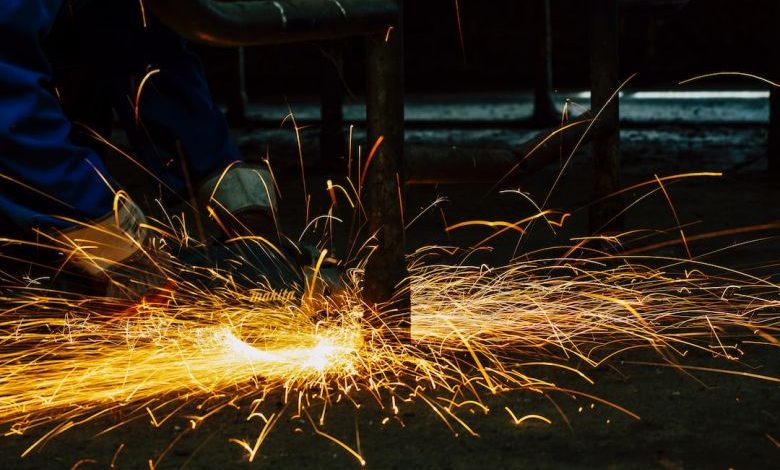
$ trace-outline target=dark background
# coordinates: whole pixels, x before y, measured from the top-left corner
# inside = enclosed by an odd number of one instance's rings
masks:
[[[637,6],[621,8],[621,77],[638,72],[632,86],[636,88],[662,88],[672,86],[682,79],[708,72],[735,70],[771,77],[776,48],[777,25],[780,20],[780,3],[776,0],[692,0],[682,7]],[[530,89],[532,81],[538,16],[534,11],[534,0],[460,0],[464,45],[461,49],[454,0],[417,0],[406,2],[406,58],[408,91],[416,93]],[[329,46],[319,43],[252,48],[247,51],[247,75],[250,96],[306,93],[319,91],[320,71],[325,60],[322,52]],[[587,0],[552,0],[553,56],[554,88],[588,88]],[[216,95],[222,98],[231,85],[232,50],[200,49]],[[342,41],[345,52],[345,81],[349,90],[359,94],[363,85],[362,45],[360,40]],[[740,79],[737,86],[753,87],[759,84]],[[707,81],[706,86],[723,85],[715,81]]]

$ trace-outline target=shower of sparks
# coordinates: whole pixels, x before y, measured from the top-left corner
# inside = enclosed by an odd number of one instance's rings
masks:
[[[411,344],[398,345],[376,327],[371,310],[361,301],[361,277],[375,240],[353,241],[359,252],[346,255],[348,268],[342,275],[347,290],[334,298],[323,295],[318,274],[328,252],[324,249],[302,286],[290,286],[298,295],[274,291],[244,272],[241,279],[224,268],[191,266],[177,262],[171,247],[198,244],[187,232],[184,215],[148,226],[155,237],[154,270],[164,272],[167,281],[136,304],[113,298],[81,295],[53,288],[47,279],[11,279],[0,272],[0,421],[5,435],[40,434],[25,455],[76,426],[121,414],[122,419],[106,431],[143,417],[157,427],[174,417],[187,418],[191,431],[226,408],[237,409],[262,422],[254,439],[229,439],[253,461],[278,422],[293,417],[306,417],[316,435],[336,443],[361,464],[367,463],[361,449],[322,431],[329,409],[371,399],[392,419],[414,403],[423,403],[454,433],[477,434],[470,423],[476,411],[488,413],[487,397],[521,390],[548,396],[584,396],[639,419],[633,411],[575,389],[564,388],[539,375],[540,368],[559,370],[590,384],[589,370],[613,360],[624,352],[641,348],[655,351],[665,364],[685,371],[684,358],[691,351],[703,351],[725,360],[724,372],[780,383],[779,378],[734,370],[741,356],[740,339],[780,347],[780,286],[769,280],[709,264],[693,256],[683,259],[631,255],[630,237],[641,232],[573,239],[576,245],[529,254],[503,266],[469,265],[473,250],[434,246],[421,249],[408,258],[412,307]],[[560,229],[570,214],[537,207],[539,211],[515,222],[475,220],[446,224],[446,233],[456,230],[495,230],[472,249],[476,251],[500,236],[525,236],[536,222]],[[381,137],[363,162],[359,156],[356,174],[342,185],[329,181],[325,189],[333,205],[327,216],[308,219],[304,233],[319,225],[332,235],[333,209],[349,207],[359,219],[362,184]],[[551,423],[551,417],[504,408],[510,424]],[[270,257],[283,256],[282,250],[261,237],[239,237],[226,243],[261,246]],[[671,204],[662,182],[714,174],[696,173],[659,177],[623,191],[659,185]],[[621,254],[607,254],[585,246],[592,242],[628,247]],[[699,236],[685,236],[678,220],[676,229],[686,247]],[[226,264],[247,265],[248,260],[238,256]],[[66,253],[74,247],[54,246],[48,248]],[[282,409],[270,402],[284,396]],[[0,239],[7,246],[24,242]]]
[[[325,297],[302,303],[279,302],[255,289],[243,289],[226,277],[220,286],[202,290],[186,280],[137,307],[134,315],[117,316],[103,312],[122,311],[128,307],[119,301],[47,291],[34,283],[5,290],[0,328],[0,419],[9,434],[21,434],[44,426],[50,429],[27,452],[75,426],[123,409],[127,420],[147,415],[157,427],[188,403],[209,403],[202,416],[189,419],[193,428],[228,404],[246,407],[247,413],[262,416],[265,424],[255,441],[233,440],[253,460],[282,412],[262,415],[263,399],[276,392],[284,393],[290,415],[309,416],[307,410],[367,394],[396,414],[400,403],[422,401],[454,431],[473,433],[463,410],[479,408],[486,412],[485,396],[517,390],[577,394],[531,374],[539,365],[565,370],[589,383],[587,371],[568,365],[574,359],[594,367],[629,349],[652,348],[672,366],[690,350],[703,350],[730,361],[740,358],[740,347],[720,337],[742,331],[757,340],[777,345],[780,303],[777,284],[726,270],[706,276],[714,268],[688,260],[688,271],[672,270],[681,260],[644,259],[618,260],[610,256],[529,261],[494,267],[430,263],[447,250],[429,247],[410,258],[413,311],[412,344],[402,347],[391,344],[362,320],[365,309],[359,298],[360,266],[349,272],[350,289],[336,304]],[[321,431],[311,421],[316,433],[335,441],[362,463],[365,458],[356,450]],[[519,416],[507,409],[513,423],[520,424],[527,420],[549,421],[548,417],[535,415]],[[327,319],[314,314],[327,309]],[[609,403],[632,417],[631,411]]]

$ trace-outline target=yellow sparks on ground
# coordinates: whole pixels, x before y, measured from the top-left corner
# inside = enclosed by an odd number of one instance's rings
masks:
[[[560,387],[539,375],[539,368],[556,369],[590,384],[589,369],[613,360],[624,352],[641,348],[657,352],[662,363],[680,370],[697,369],[679,363],[691,351],[704,351],[733,365],[740,356],[739,345],[722,339],[736,333],[775,347],[780,330],[780,287],[769,280],[691,259],[610,255],[590,249],[585,259],[576,256],[589,241],[609,241],[617,245],[634,232],[620,236],[579,238],[575,247],[561,247],[559,256],[530,255],[503,266],[468,265],[472,251],[441,247],[422,248],[409,258],[409,287],[412,303],[411,344],[398,345],[368,320],[374,315],[361,299],[361,277],[373,243],[354,240],[351,268],[343,274],[346,291],[333,298],[326,296],[323,269],[329,251],[323,249],[292,301],[288,291],[278,291],[259,282],[247,284],[222,268],[177,265],[174,256],[147,255],[169,282],[135,306],[121,300],[53,290],[42,279],[5,280],[0,289],[0,421],[4,435],[42,433],[25,454],[70,429],[121,411],[123,419],[105,432],[136,419],[147,419],[158,428],[175,416],[186,417],[192,431],[227,407],[244,410],[248,421],[259,422],[257,438],[230,440],[253,460],[280,419],[306,416],[315,434],[335,443],[364,465],[356,424],[356,448],[323,430],[328,410],[337,405],[359,407],[358,396],[374,399],[387,414],[382,424],[400,416],[402,407],[423,403],[453,431],[478,435],[470,423],[471,414],[490,413],[485,397],[521,390],[550,395],[582,396],[638,419],[633,411],[581,391]],[[455,223],[446,230],[496,228],[477,247],[500,236],[525,234],[537,220],[556,228],[563,225],[569,213],[541,210],[516,222],[474,220]],[[148,225],[161,252],[174,245],[198,245],[186,232],[183,215],[180,228]],[[244,236],[225,241],[263,251],[281,266],[291,262],[271,240],[258,236]],[[360,215],[360,186],[330,184],[326,187],[334,203],[338,188]],[[550,418],[532,413],[519,416],[508,406],[504,409],[517,426],[532,420],[551,424]],[[379,138],[359,174],[361,182],[381,142]],[[727,373],[765,380],[778,379],[753,373],[723,369]],[[271,396],[284,396],[282,410],[268,403]],[[654,184],[685,176],[712,175],[699,173],[653,179]],[[248,264],[240,255],[226,264]],[[547,218],[560,213],[560,222]],[[685,235],[686,244],[698,238]],[[47,248],[68,251],[60,245]]]
[[[737,353],[717,336],[730,328],[772,337],[780,330],[778,286],[746,277],[679,275],[635,262],[606,267],[607,260],[521,262],[497,268],[426,263],[412,258],[410,280],[413,303],[412,344],[402,347],[387,343],[362,320],[363,308],[356,283],[340,305],[329,305],[329,318],[321,320],[313,312],[328,299],[296,304],[264,301],[271,298],[226,282],[223,288],[172,290],[160,300],[143,304],[137,315],[118,318],[95,313],[96,300],[27,287],[14,288],[1,299],[5,308],[0,321],[0,421],[12,435],[46,426],[51,429],[30,450],[70,428],[120,409],[151,416],[157,427],[185,404],[210,401],[235,404],[261,399],[274,391],[284,392],[290,409],[305,416],[315,403],[332,404],[338,396],[353,396],[363,390],[398,413],[397,403],[424,401],[449,427],[473,433],[459,409],[489,410],[482,404],[484,396],[523,389],[554,392],[557,386],[531,374],[539,365],[566,370],[588,381],[587,372],[565,365],[573,357],[594,367],[624,351],[639,347],[655,349],[678,358],[693,349],[732,360]],[[280,417],[277,411],[266,416],[257,442],[234,441],[252,457]],[[534,413],[518,418],[510,408],[505,409],[517,425],[529,420],[551,421]],[[316,427],[317,434],[337,442],[363,464],[363,455]],[[194,428],[211,415],[207,412],[191,421]],[[256,404],[247,413],[264,416]],[[419,258],[431,257],[432,248]]]

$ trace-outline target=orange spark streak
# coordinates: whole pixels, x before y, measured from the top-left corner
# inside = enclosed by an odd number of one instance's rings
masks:
[[[251,448],[245,441],[234,439],[230,439],[230,442],[235,443],[247,451],[249,462],[253,462],[262,444],[278,420],[284,413],[280,412],[271,415],[271,416],[266,422],[254,444]]]
[[[473,221],[464,221],[448,227],[445,230],[449,232],[461,228],[471,226],[503,227],[514,230],[524,235],[525,230],[517,225],[520,223],[512,223],[505,221],[503,221],[471,220]]]
[[[334,201],[336,197],[334,189],[340,190],[347,200],[351,208],[354,209],[355,205],[352,199],[346,189],[341,185],[337,184],[333,184],[332,181],[328,180],[329,189],[328,187],[329,192],[333,191],[332,192],[332,197]]]
[[[543,422],[549,425],[553,423],[549,419],[543,416],[534,414],[526,415],[520,418],[515,415],[510,408],[506,407],[504,408],[512,419],[515,425],[520,425],[524,422],[530,420],[538,420]]]
[[[594,200],[583,207],[588,207],[610,198],[650,185],[657,184],[657,180],[653,179],[624,188],[621,189],[613,193]],[[692,172],[690,173],[684,173],[667,176],[659,178],[660,181],[664,182],[695,177],[723,177],[723,172]]]
[[[73,209],[73,206],[67,203],[45,193],[21,181],[1,173],[0,174],[0,178],[20,186],[27,190],[33,192],[38,195],[46,198],[52,201],[62,205],[70,209]]]
[[[462,24],[462,20],[460,4],[460,0],[454,0],[454,4],[456,16],[457,27],[462,56],[465,63],[466,60],[465,41]]]
[[[710,232],[693,236],[688,236],[686,241],[692,242],[714,238],[725,236],[748,233],[758,231],[763,231],[767,230],[780,229],[780,221],[770,223],[722,230]],[[679,239],[675,239],[657,243],[621,252],[621,256],[633,255],[671,246],[681,243]]]
[[[401,221],[401,226],[404,227],[406,226],[405,222],[404,207],[403,195],[402,190],[402,185],[400,179],[400,175],[396,172],[396,181],[399,204]]]
[[[310,283],[308,295],[308,300],[313,300],[314,296],[314,290],[316,283],[318,274],[321,268],[323,262],[327,255],[328,250],[326,249],[321,252],[314,269]]]
[[[114,453],[111,460],[110,464],[110,468],[113,469],[115,468],[116,461],[120,453],[124,448],[125,446],[124,442],[122,442]]]
[[[161,71],[160,69],[153,69],[148,72],[144,77],[141,82],[137,90],[135,99],[134,110],[134,118],[136,126],[140,126],[140,103],[141,95],[145,85],[150,78]]]
[[[674,219],[679,231],[681,241],[684,246],[689,259],[692,259],[693,257],[685,237],[685,234],[683,229],[675,207],[668,192],[663,184],[657,175],[654,175],[655,179],[660,187],[671,210]]]
[[[380,146],[384,140],[384,136],[380,136],[374,144],[364,164],[359,182],[359,187],[362,188],[370,165]]]
[[[147,28],[148,26],[145,8],[144,4],[144,0],[139,0],[140,12],[141,12],[142,22],[144,28]]]
[[[756,75],[748,73],[733,71],[724,71],[722,72],[718,72],[705,74],[697,76],[687,79],[678,82],[679,85],[687,84],[691,82],[703,79],[721,76],[734,76],[745,77],[757,80],[765,83],[773,87],[780,87],[780,83],[777,83],[763,77]]]
[[[569,129],[580,125],[587,124],[589,128],[593,120],[582,120],[578,120],[571,122],[556,129],[548,135],[527,153],[494,184],[489,192],[493,191],[515,171],[540,148],[546,144],[551,139],[557,135]]]
[[[330,197],[332,206],[335,207],[338,205],[338,200],[336,197],[334,186],[332,180],[328,179],[326,182],[326,189]]]
[[[752,378],[776,383],[780,383],[780,378],[771,376],[747,372],[713,368],[697,366],[683,365],[676,364],[672,365],[664,363],[657,363],[642,361],[634,361],[626,360],[625,364],[645,365],[650,366],[679,368],[687,370],[701,371]]]
[[[331,435],[320,430],[315,424],[308,412],[304,409],[305,414],[311,425],[313,429],[316,434],[325,438],[336,444],[345,450],[357,460],[362,466],[366,465],[365,459],[356,451],[342,441]]]

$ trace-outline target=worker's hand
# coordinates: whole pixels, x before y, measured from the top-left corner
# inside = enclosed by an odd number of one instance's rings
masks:
[[[161,250],[156,250],[148,246],[138,250],[129,258],[108,268],[96,279],[99,284],[105,287],[105,296],[112,299],[135,301],[160,294],[162,290],[174,283],[171,271],[176,262],[168,252]]]
[[[66,260],[58,276],[65,289],[78,291],[122,301],[134,301],[152,293],[168,281],[172,257],[168,252],[155,245],[155,240],[149,237],[143,212],[130,199],[120,199],[115,212],[94,223],[83,224],[60,233],[57,238],[63,248]]]

